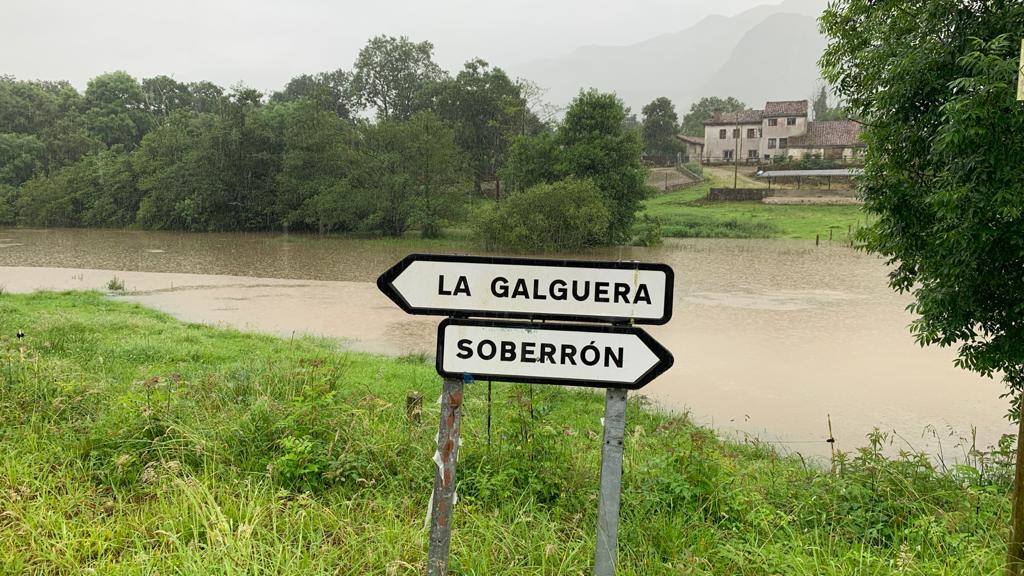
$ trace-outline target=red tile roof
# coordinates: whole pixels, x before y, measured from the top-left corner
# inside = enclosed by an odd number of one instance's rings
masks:
[[[799,101],[770,101],[766,103],[764,111],[764,117],[780,117],[807,116],[808,110],[808,100],[801,100]]]
[[[807,133],[789,138],[788,143],[788,148],[854,147],[866,146],[860,137],[862,126],[858,123],[851,120],[842,120],[840,121],[829,121],[809,122]]]
[[[704,144],[704,137],[694,137],[686,135],[680,134],[676,137],[682,141],[691,144],[703,146]]]
[[[760,124],[762,117],[762,110],[751,110],[749,109],[736,112],[715,112],[711,120],[705,123],[706,125],[735,124]]]

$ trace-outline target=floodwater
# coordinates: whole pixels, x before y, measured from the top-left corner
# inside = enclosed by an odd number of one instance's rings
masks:
[[[865,437],[874,427],[894,432],[892,449],[911,448],[944,453],[947,462],[962,454],[961,438],[969,438],[975,426],[979,449],[994,444],[1001,434],[1012,432],[1006,420],[1001,384],[954,368],[952,350],[918,347],[907,330],[909,297],[893,293],[887,286],[884,262],[843,246],[791,240],[669,240],[658,248],[621,248],[571,255],[577,258],[666,262],[676,270],[675,313],[670,324],[646,328],[676,356],[674,368],[641,391],[667,408],[690,411],[695,420],[738,435],[779,443],[784,450],[819,456],[829,453],[827,420],[830,415],[837,448],[850,451],[866,443]],[[409,243],[264,234],[193,234],[125,231],[0,229],[0,286],[11,293],[43,289],[103,289],[115,273],[126,284],[126,299],[169,312],[180,319],[285,335],[312,334],[338,338],[352,349],[386,354],[433,353],[438,318],[406,315],[376,291],[375,277],[410,251]]]

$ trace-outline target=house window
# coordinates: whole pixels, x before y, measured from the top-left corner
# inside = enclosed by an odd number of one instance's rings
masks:
[[[752,139],[757,137],[757,129],[753,128],[749,128],[747,131],[747,138],[748,138]]]
[[[796,125],[796,118],[794,117],[787,117],[787,121],[786,122],[787,126],[792,126]]]
[[[748,159],[757,159],[759,154],[758,150],[754,149],[752,150],[748,150]]]
[[[776,144],[777,140],[774,138],[769,138],[768,141],[768,149],[774,149],[777,147]]]
[[[768,126],[777,126],[777,119],[775,118],[770,118],[767,120]]]
[[[732,160],[734,157],[734,151],[732,150],[726,150],[722,153],[724,154],[724,159],[727,160]]]
[[[779,138],[779,148],[782,149],[786,149],[788,146],[788,138]]]
[[[739,138],[740,136],[740,128],[734,128],[733,131],[733,138]]]
[[[765,161],[769,161],[771,160],[771,156],[769,154],[765,154],[763,157],[763,158]]]
[[[727,130],[725,129],[720,129],[719,134],[719,138],[722,139],[726,139],[727,137]]]

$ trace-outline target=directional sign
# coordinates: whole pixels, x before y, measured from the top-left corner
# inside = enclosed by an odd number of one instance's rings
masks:
[[[668,265],[633,262],[574,261],[512,258],[411,254],[377,278],[378,288],[405,311],[412,314],[480,316],[488,317],[613,322],[631,321],[642,324],[664,324],[671,318],[674,274]]]
[[[672,366],[673,356],[642,329],[631,327],[548,324],[478,320],[448,319],[439,325],[436,361],[438,373],[447,378],[462,378],[466,373],[477,379],[490,379],[517,382],[555,384],[594,387],[639,389]]]

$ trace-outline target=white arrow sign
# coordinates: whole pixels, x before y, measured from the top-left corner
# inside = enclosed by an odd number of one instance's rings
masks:
[[[468,374],[476,379],[491,379],[504,381],[638,389],[673,365],[673,356],[642,329],[630,327],[567,325],[545,325],[479,320],[448,319],[442,322],[438,330],[437,371],[444,377],[461,378]]]
[[[672,315],[673,270],[668,265],[632,262],[599,262],[414,254],[407,257],[378,278],[379,289],[408,313],[417,314],[480,316],[511,318],[538,318],[589,321],[665,324]]]

